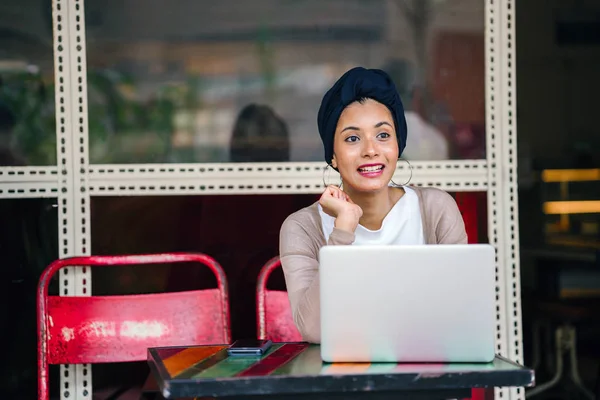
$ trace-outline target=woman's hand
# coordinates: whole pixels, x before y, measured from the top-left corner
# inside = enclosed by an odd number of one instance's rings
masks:
[[[335,227],[339,229],[345,230],[353,233],[355,231],[363,212],[361,208],[351,200],[349,196],[338,187],[330,185],[325,190],[319,200],[319,203],[322,207],[325,213],[335,218]]]

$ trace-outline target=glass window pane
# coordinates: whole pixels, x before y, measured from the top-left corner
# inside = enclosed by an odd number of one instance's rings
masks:
[[[4,347],[6,365],[12,365],[0,377],[3,398],[36,398],[37,392],[37,342],[36,297],[38,280],[45,267],[58,258],[58,225],[56,199],[0,199],[0,290],[3,299],[0,303],[0,337],[0,343],[11,344]],[[58,293],[58,279],[51,282],[51,292]],[[55,377],[59,375],[53,372]]]
[[[54,77],[52,21],[51,10],[52,2],[46,1],[41,2],[31,1],[5,0],[0,3],[0,166],[47,165],[56,164],[56,146],[54,98]]]
[[[343,72],[356,65],[383,69],[393,75],[407,108],[409,136],[405,157],[414,160],[485,158],[484,37],[484,2],[480,0],[368,0],[260,0],[251,2],[194,0],[108,1],[88,0],[86,4],[86,26],[88,59],[88,94],[90,117],[90,160],[94,163],[285,161],[323,161],[323,151],[317,130],[316,115],[323,94]],[[267,105],[267,109],[251,105]]]

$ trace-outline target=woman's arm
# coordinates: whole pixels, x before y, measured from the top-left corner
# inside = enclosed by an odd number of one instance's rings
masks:
[[[320,239],[315,236],[323,234],[318,230],[313,232],[308,228],[310,224],[301,222],[297,218],[291,217],[286,220],[282,226],[280,234],[280,256],[294,321],[304,340],[314,343],[320,343],[320,293],[318,269],[319,265],[318,256]],[[354,242],[355,234],[335,227],[328,240],[328,245],[348,245]]]
[[[467,244],[468,239],[463,218],[455,200],[449,193],[439,191],[441,192],[440,199],[436,207],[440,207],[440,217],[438,222],[436,225],[436,234],[437,244]]]

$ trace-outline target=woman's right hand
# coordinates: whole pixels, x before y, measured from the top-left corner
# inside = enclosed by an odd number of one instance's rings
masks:
[[[358,205],[354,203],[348,195],[337,186],[329,185],[325,190],[319,199],[319,203],[325,213],[335,218],[335,227],[339,229],[345,230],[353,233],[358,225],[360,219],[363,213],[362,209]]]

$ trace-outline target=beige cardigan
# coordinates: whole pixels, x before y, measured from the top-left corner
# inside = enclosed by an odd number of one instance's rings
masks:
[[[280,255],[293,316],[296,325],[304,340],[314,343],[320,343],[320,302],[318,270],[319,266],[318,256],[320,248],[325,245],[351,245],[355,238],[354,234],[334,228],[326,244],[320,220],[317,202],[292,214],[284,221],[280,233]],[[448,193],[436,188],[426,188],[412,187],[418,195],[426,244],[467,244],[467,237],[463,220],[455,201]]]

